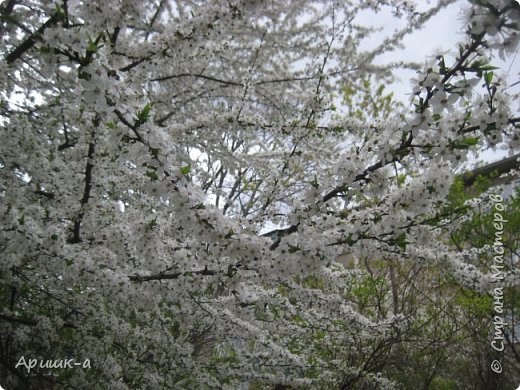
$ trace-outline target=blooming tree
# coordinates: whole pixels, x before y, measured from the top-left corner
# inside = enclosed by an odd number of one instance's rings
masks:
[[[104,2],[9,0],[1,4],[1,155],[0,312],[2,384],[10,388],[26,388],[36,379],[74,388],[225,388],[283,386],[350,388],[363,385],[391,387],[398,384],[384,370],[410,319],[382,298],[378,310],[366,310],[347,296],[362,263],[377,261],[397,266],[406,262],[447,269],[459,284],[483,294],[490,289],[491,275],[473,265],[479,251],[455,247],[445,240],[446,229],[456,229],[465,217],[460,210],[446,207],[454,170],[467,159],[468,152],[504,145],[512,151],[519,148],[519,122],[506,85],[490,62],[495,54],[505,58],[517,49],[520,7],[510,0],[474,0],[465,13],[466,39],[450,53],[437,54],[420,66],[401,62],[376,65],[380,55],[398,48],[403,38],[453,1],[441,0],[431,8],[418,10],[410,1],[156,1],[108,0]],[[365,49],[362,41],[376,30],[358,23],[359,14],[389,9],[404,25],[375,48]],[[410,102],[397,104],[377,86],[392,81],[394,69],[416,67]],[[16,365],[21,356],[41,360],[69,358],[79,362],[89,358],[91,369],[49,370]],[[342,96],[349,106],[346,112],[335,108]],[[464,213],[483,204],[475,200],[465,205]],[[394,304],[398,297],[397,283],[393,275]],[[515,283],[513,272],[505,278]]]

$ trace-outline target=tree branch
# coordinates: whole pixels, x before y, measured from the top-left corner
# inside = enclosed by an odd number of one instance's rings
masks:
[[[41,36],[47,28],[52,26],[56,24],[60,19],[60,15],[56,12],[36,31],[30,35],[30,36],[11,52],[5,57],[5,61],[9,64],[13,63],[20,58],[25,52],[29,50],[33,47],[37,40],[42,40]]]
[[[131,276],[129,276],[129,280],[134,282],[138,282],[160,280],[172,280],[177,279],[181,276],[186,275],[186,276],[193,275],[198,275],[209,276],[217,274],[217,271],[208,269],[206,266],[204,269],[195,271],[187,271],[171,273],[164,273],[162,272],[157,274],[149,275],[140,275],[136,274]]]
[[[12,12],[16,4],[17,0],[9,0],[4,6],[0,8],[0,13],[5,16],[9,16]]]
[[[180,74],[167,76],[166,76],[155,78],[150,80],[150,81],[155,82],[165,81],[178,78],[189,77],[199,78],[224,84],[238,86],[242,87],[245,85],[244,84],[237,82],[219,79],[215,77],[201,74],[183,73]]]
[[[85,171],[85,175],[83,195],[81,200],[80,207],[80,211],[74,223],[73,232],[72,237],[69,238],[68,242],[72,244],[81,242],[81,225],[84,215],[84,207],[88,202],[90,197],[92,186],[92,175],[93,165],[92,160],[94,156],[95,152],[95,142],[93,138],[89,144],[87,155],[87,161]],[[95,123],[96,127],[98,125]]]
[[[520,153],[515,155],[486,165],[481,167],[476,168],[461,175],[462,180],[464,181],[464,185],[468,187],[472,185],[478,176],[484,176],[489,177],[497,173],[497,177],[501,175],[509,172],[514,169],[520,169],[520,163],[519,161],[520,157]]]

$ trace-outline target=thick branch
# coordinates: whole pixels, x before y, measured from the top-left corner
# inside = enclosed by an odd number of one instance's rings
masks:
[[[81,200],[80,211],[74,223],[73,232],[72,236],[69,240],[69,243],[77,243],[81,242],[81,225],[84,215],[84,207],[88,202],[90,197],[92,186],[92,177],[93,165],[92,160],[94,156],[95,150],[95,144],[93,139],[89,144],[87,156],[87,162],[85,170],[85,175],[83,195]]]
[[[38,323],[38,321],[34,319],[30,318],[22,318],[0,314],[0,319],[10,322],[29,326],[36,326]],[[62,324],[64,328],[68,328],[77,329],[78,327],[74,324],[66,322]]]
[[[32,319],[19,318],[17,317],[0,314],[0,319],[4,320],[8,322],[16,323],[24,325],[33,326],[37,325],[37,321]]]
[[[30,35],[30,36],[11,52],[7,55],[5,59],[8,64],[12,64],[22,56],[25,52],[29,50],[33,47],[37,40],[42,40],[41,36],[47,28],[54,25],[59,21],[60,17],[58,13],[55,13],[36,31]]]
[[[217,274],[217,271],[213,270],[209,270],[206,266],[204,269],[195,271],[189,271],[170,273],[162,273],[151,275],[146,275],[144,276],[136,274],[129,277],[130,280],[136,282],[150,281],[159,280],[172,280],[177,279],[181,276],[198,275],[209,276]]]
[[[512,170],[520,168],[520,152],[518,154],[484,166],[474,169],[463,174],[461,176],[465,186],[468,187],[472,185],[478,176],[483,176],[490,177],[496,174],[496,177],[509,172]]]
[[[12,12],[16,4],[17,0],[9,0],[4,6],[0,8],[0,12],[2,15],[9,16]]]

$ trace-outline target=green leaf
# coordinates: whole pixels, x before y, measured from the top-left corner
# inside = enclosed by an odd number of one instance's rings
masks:
[[[440,74],[442,75],[446,74],[447,70],[445,63],[444,57],[440,57],[439,66],[440,70]]]
[[[146,231],[150,231],[154,229],[157,225],[157,217],[155,217],[155,218],[148,222],[145,227]]]
[[[146,172],[146,176],[147,176],[152,180],[150,181],[155,181],[159,179],[158,175],[157,174],[154,170],[149,170]]]
[[[151,111],[152,106],[151,103],[147,103],[143,108],[142,110],[137,113],[137,118],[140,123],[144,123],[145,122],[149,119]]]
[[[477,137],[467,137],[462,140],[463,143],[469,146],[473,146],[478,144],[479,138]]]
[[[234,265],[229,264],[227,270],[226,275],[229,277],[231,277],[235,275],[237,271],[237,270],[234,266]]]
[[[91,79],[91,74],[85,71],[83,66],[80,66],[77,71],[78,77],[80,79],[87,80],[87,81]]]
[[[86,53],[94,53],[96,52],[98,48],[95,42],[89,41],[86,51],[88,52]]]
[[[66,19],[66,15],[63,9],[59,4],[55,4],[56,14],[57,19],[62,21]]]
[[[243,185],[243,189],[244,191],[248,191],[250,188],[250,184],[248,179],[244,177],[242,180]]]
[[[299,246],[295,246],[290,244],[288,244],[289,247],[288,252],[292,254],[293,253],[295,253],[300,250]]]
[[[483,65],[485,66],[480,66],[479,69],[485,71],[487,71],[499,69],[500,68],[490,65]]]
[[[485,73],[485,81],[487,85],[491,84],[494,74],[492,71],[489,71]]]
[[[500,176],[500,172],[497,170],[492,171],[489,175],[489,177],[494,178],[498,177]]]
[[[299,315],[294,315],[291,320],[297,324],[301,325],[305,325],[307,323],[306,320]]]
[[[405,233],[401,233],[397,238],[395,241],[396,245],[403,250],[406,250],[406,246],[408,242],[406,240],[406,235]]]
[[[181,168],[180,171],[183,175],[186,175],[190,173],[191,171],[191,164],[188,164],[188,165]]]
[[[451,145],[453,149],[463,150],[467,149],[471,146],[474,146],[478,144],[479,138],[477,137],[467,137],[460,141],[455,142]]]

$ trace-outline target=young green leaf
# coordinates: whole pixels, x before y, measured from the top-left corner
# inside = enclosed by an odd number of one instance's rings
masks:
[[[485,73],[485,81],[487,85],[490,85],[492,81],[494,74],[492,71],[489,71]]]
[[[137,113],[137,118],[138,120],[141,124],[146,122],[149,119],[151,111],[152,106],[151,103],[147,103],[143,108],[142,110]]]

